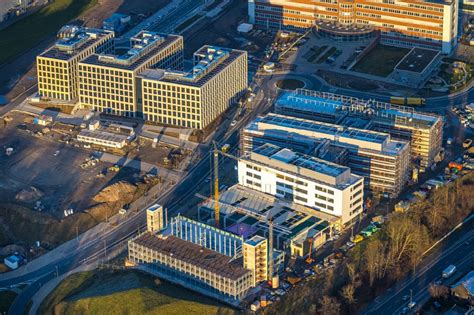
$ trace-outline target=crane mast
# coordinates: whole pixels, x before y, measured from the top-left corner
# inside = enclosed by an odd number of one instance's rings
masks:
[[[213,152],[214,166],[214,201],[215,199],[214,206],[215,227],[219,229],[220,223],[220,217],[219,196],[219,189],[218,172],[219,162],[218,160],[219,152],[217,148],[215,141],[214,144],[214,148]]]

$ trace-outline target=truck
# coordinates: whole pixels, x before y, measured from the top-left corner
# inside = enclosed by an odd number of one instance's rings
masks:
[[[473,140],[471,139],[466,139],[463,143],[463,148],[467,149],[471,147]]]
[[[392,104],[405,106],[409,106],[420,107],[424,106],[426,102],[424,98],[414,97],[391,97],[390,99],[390,103]]]
[[[453,162],[449,162],[448,166],[450,170],[455,169],[457,169],[457,171],[462,171],[463,167],[463,165],[459,163],[452,161]]]
[[[456,270],[456,266],[451,264],[442,271],[442,277],[444,278],[448,278],[452,276],[455,272]]]
[[[231,147],[230,148],[230,144],[226,144],[222,146],[221,151],[225,153],[229,151]]]

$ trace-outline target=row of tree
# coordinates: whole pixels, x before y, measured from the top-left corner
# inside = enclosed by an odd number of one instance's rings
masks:
[[[452,183],[434,191],[429,199],[415,202],[406,213],[392,213],[386,225],[373,237],[361,243],[351,250],[343,261],[334,268],[326,271],[294,289],[283,299],[264,310],[265,314],[352,314],[410,272],[414,272],[422,260],[425,252],[434,242],[474,211],[474,174],[468,174]]]

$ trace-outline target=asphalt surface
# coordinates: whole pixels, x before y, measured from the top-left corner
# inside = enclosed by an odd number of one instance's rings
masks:
[[[99,237],[81,245],[66,258],[60,258],[37,270],[30,272],[18,277],[6,280],[0,280],[0,288],[5,288],[23,283],[27,283],[31,285],[23,290],[15,300],[10,309],[9,314],[23,314],[25,308],[28,302],[43,284],[55,277],[57,273],[61,275],[85,263],[92,264],[105,257],[105,252],[113,249],[116,245],[120,244],[136,234],[138,229],[142,229],[146,224],[145,207],[136,214],[124,220],[112,230]],[[204,154],[202,158],[181,182],[171,191],[167,194],[157,199],[156,202],[161,204],[168,208],[168,217],[171,217],[180,212],[180,205],[188,198],[194,195],[200,186],[204,185],[204,181],[208,176],[210,172],[209,165],[210,165],[209,154]],[[263,101],[258,104],[254,110],[249,112],[233,127],[229,128],[215,138],[219,144],[229,143],[233,149],[238,147],[239,131],[241,127],[249,122],[258,114],[262,112],[269,107],[270,103],[265,97]]]
[[[309,89],[337,94],[341,94],[361,98],[372,99],[384,102],[390,102],[390,96],[369,92],[352,90],[350,89],[338,88],[327,84],[320,78],[314,75],[295,73],[277,73],[273,74],[265,74],[271,78],[267,83],[265,88],[270,89],[275,89],[275,83],[279,80],[286,78],[300,78],[309,83]],[[474,87],[472,86],[469,88],[453,94],[439,97],[426,98],[426,106],[416,109],[423,111],[437,110],[444,109],[451,106],[456,106],[469,103],[474,102]]]
[[[413,313],[420,308],[430,297],[428,289],[430,284],[438,280],[442,280],[444,285],[451,285],[459,278],[474,267],[474,220],[470,220],[436,247],[430,255],[425,258],[415,272],[391,288],[384,294],[378,297],[367,307],[359,314],[400,314],[403,308],[407,307],[410,300],[403,301],[404,296],[412,296],[412,300],[418,305],[410,312]],[[441,275],[443,270],[453,263],[457,268],[456,274],[447,279],[442,279]],[[469,245],[465,242],[470,240]]]

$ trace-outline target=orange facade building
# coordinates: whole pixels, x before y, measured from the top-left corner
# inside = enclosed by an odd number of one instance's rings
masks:
[[[459,2],[455,0],[432,0],[428,1],[416,0],[264,0],[249,0],[248,7],[250,23],[256,24],[267,28],[288,29],[307,28],[313,26],[320,26],[323,30],[334,31],[339,38],[352,36],[346,29],[352,30],[360,28],[365,34],[368,27],[381,34],[381,43],[394,46],[411,47],[416,46],[440,50],[446,54],[450,53],[456,45],[458,29],[458,10]],[[329,28],[327,22],[332,22]]]

